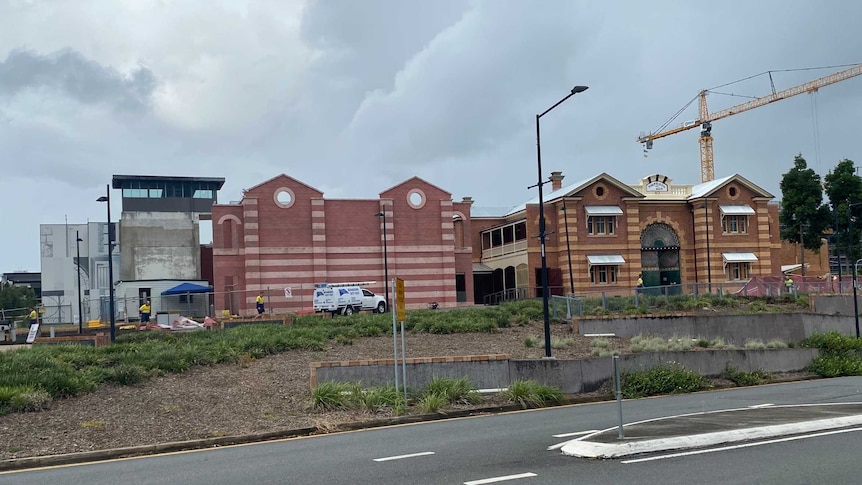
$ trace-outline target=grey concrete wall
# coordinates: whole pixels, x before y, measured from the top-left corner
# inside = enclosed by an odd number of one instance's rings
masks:
[[[408,387],[418,389],[423,387],[435,377],[461,378],[468,375],[472,384],[479,389],[492,389],[508,387],[510,381],[509,374],[509,360],[492,360],[490,361],[455,362],[411,363],[406,364],[407,382]],[[317,383],[328,381],[353,382],[359,381],[366,387],[390,384],[394,384],[394,365],[365,365],[330,367],[323,367],[317,368]],[[401,375],[401,366],[399,365],[399,380]]]
[[[123,253],[121,258],[120,279],[126,281],[160,279],[177,279],[181,280],[200,279],[199,222],[195,213],[123,212],[120,227]]]
[[[710,339],[721,338],[730,343],[742,346],[747,340],[756,339],[765,342],[776,339],[786,342],[799,342],[813,334],[835,330],[847,335],[855,335],[855,322],[852,316],[833,315],[806,313],[794,314],[761,314],[705,316],[666,316],[619,318],[583,319],[578,321],[578,330],[580,334],[612,333],[617,336],[629,338],[642,334],[668,338],[676,336],[684,336]]]
[[[413,388],[422,388],[435,377],[459,378],[469,376],[472,384],[480,389],[508,387],[513,380],[533,379],[544,384],[558,387],[568,394],[594,391],[611,378],[613,370],[612,357],[575,360],[545,359],[415,363],[407,364],[407,385]],[[708,350],[684,352],[650,353],[625,355],[620,357],[621,371],[641,371],[674,361],[688,369],[707,376],[719,376],[730,366],[744,371],[789,372],[804,370],[819,353],[818,349],[770,349],[766,350]],[[367,387],[394,383],[394,365],[359,365],[316,368],[316,383],[332,380],[342,382],[360,382]]]
[[[768,372],[792,372],[804,370],[819,353],[818,349],[771,349],[769,350],[710,350],[686,352],[649,353],[625,355],[620,357],[620,372],[643,371],[666,363],[677,363],[690,370],[706,376],[720,376],[728,366],[748,372],[758,370]],[[509,360],[511,380],[524,379],[533,379],[544,384],[559,387],[567,394],[595,391],[612,378],[613,370],[612,357],[578,360]]]
[[[809,295],[810,303],[813,311],[817,313],[831,315],[845,315],[854,316],[854,305],[852,295]],[[846,279],[844,285],[848,284]],[[858,304],[862,304],[861,300]]]

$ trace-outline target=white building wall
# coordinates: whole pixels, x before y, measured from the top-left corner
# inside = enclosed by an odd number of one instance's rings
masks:
[[[83,322],[102,317],[101,307],[107,308],[107,297],[109,293],[109,282],[107,266],[107,239],[106,222],[91,222],[86,224],[40,224],[40,261],[43,291],[42,303],[45,308],[43,319],[46,324],[78,323],[78,270],[81,276],[81,298],[83,310]],[[115,247],[113,256],[114,278],[116,282],[119,265],[119,247]],[[76,239],[78,235],[82,240],[80,244],[80,265],[77,264],[77,252]]]

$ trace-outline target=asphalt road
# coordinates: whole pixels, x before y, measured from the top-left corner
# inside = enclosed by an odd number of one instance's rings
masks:
[[[81,465],[0,474],[0,484],[119,484],[448,484],[478,484],[653,483],[671,484],[710,483],[858,483],[862,474],[862,430],[843,430],[820,436],[678,456],[656,455],[617,460],[586,460],[562,455],[559,451],[547,451],[548,446],[573,438],[553,436],[614,427],[617,423],[616,403],[601,403],[426,423],[257,444]],[[794,404],[862,401],[862,378],[841,378],[628,401],[623,406],[624,421],[629,422],[677,414],[769,404]],[[486,481],[509,476],[507,481]]]

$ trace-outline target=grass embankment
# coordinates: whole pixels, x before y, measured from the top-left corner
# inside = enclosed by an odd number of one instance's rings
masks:
[[[358,315],[325,320],[312,316],[299,317],[292,326],[268,325],[247,325],[223,331],[171,332],[143,332],[120,336],[115,344],[100,348],[76,345],[36,346],[0,353],[0,414],[18,411],[31,411],[45,408],[52,400],[94,391],[102,383],[130,385],[154,376],[183,372],[193,366],[241,362],[295,349],[323,350],[330,339],[348,345],[356,338],[376,336],[392,332],[391,314],[376,315]],[[473,332],[488,332],[513,324],[524,324],[542,313],[538,302],[526,301],[488,308],[442,311],[420,310],[409,312],[405,329],[415,332],[442,333]]]
[[[408,388],[407,394],[396,392],[394,386],[381,386],[365,388],[359,383],[329,381],[321,383],[312,391],[312,407],[320,410],[343,409],[357,409],[375,412],[390,410],[397,415],[405,414],[411,408],[419,410],[424,413],[435,413],[442,409],[456,405],[474,405],[487,401],[470,382],[468,377],[456,379],[441,377],[435,377],[423,388],[419,390]],[[524,406],[538,407],[562,402],[564,396],[559,388],[542,385],[532,380],[520,380],[512,383],[511,387],[499,394],[502,400]]]
[[[583,315],[602,316],[615,314],[636,316],[636,315],[699,311],[704,310],[720,311],[726,314],[744,314],[779,313],[788,311],[788,306],[799,310],[809,308],[809,298],[807,294],[802,294],[795,298],[792,294],[786,294],[775,297],[751,297],[728,295],[707,294],[696,296],[684,294],[668,296],[660,295],[640,294],[636,296],[607,298],[586,298],[581,301]]]

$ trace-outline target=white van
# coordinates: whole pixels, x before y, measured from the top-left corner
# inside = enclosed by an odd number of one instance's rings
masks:
[[[313,308],[315,312],[328,312],[346,315],[351,315],[361,310],[370,310],[380,313],[387,311],[385,299],[364,288],[360,288],[360,284],[370,284],[375,282],[364,282],[362,283],[347,283],[323,284],[315,285],[313,300]]]

